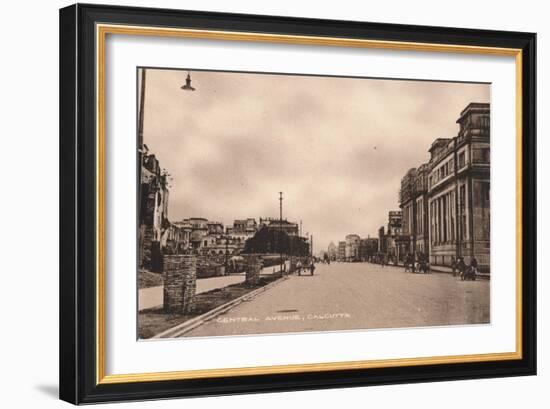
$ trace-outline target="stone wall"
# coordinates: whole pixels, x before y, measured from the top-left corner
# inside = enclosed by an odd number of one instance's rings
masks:
[[[197,278],[205,278],[221,276],[225,275],[225,267],[224,263],[225,259],[221,258],[221,262],[215,257],[208,255],[197,255]]]
[[[196,255],[166,255],[163,257],[164,277],[164,311],[167,313],[179,313],[184,314],[192,311],[194,307],[196,288]]]
[[[256,255],[247,255],[243,257],[245,257],[245,261],[246,283],[249,285],[255,285],[259,282],[262,265],[261,259]]]
[[[149,226],[142,224],[140,227],[140,241],[139,251],[140,267],[149,270],[151,269],[151,247],[153,236],[153,228]]]

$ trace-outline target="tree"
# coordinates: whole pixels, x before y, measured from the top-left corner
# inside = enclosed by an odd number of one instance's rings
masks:
[[[243,252],[245,254],[257,253],[264,254],[280,254],[298,256],[307,256],[309,253],[309,246],[305,238],[294,236],[289,236],[286,232],[276,228],[272,228],[268,226],[263,226],[254,236],[246,241]]]

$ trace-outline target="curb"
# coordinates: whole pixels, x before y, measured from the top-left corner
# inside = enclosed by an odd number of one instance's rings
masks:
[[[219,306],[201,315],[184,322],[174,327],[168,329],[150,338],[150,339],[171,338],[179,337],[219,315],[233,308],[242,302],[253,298],[259,294],[269,289],[279,283],[289,278],[289,276],[284,276],[264,286],[243,295],[233,300]]]

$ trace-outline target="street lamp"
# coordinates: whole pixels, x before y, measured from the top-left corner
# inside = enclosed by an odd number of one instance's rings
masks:
[[[187,78],[186,76],[186,81],[185,85],[181,86],[181,90],[182,89],[186,91],[195,91],[195,88],[191,86],[191,79],[189,71],[188,70]]]
[[[283,275],[284,274],[283,269],[284,263],[283,259],[282,236],[283,227],[282,229],[282,211],[283,191],[279,192],[280,211],[279,226],[279,241],[280,257],[280,261],[281,275]]]

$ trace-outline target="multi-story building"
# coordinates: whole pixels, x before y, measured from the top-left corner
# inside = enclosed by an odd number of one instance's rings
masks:
[[[379,246],[377,238],[372,238],[368,237],[360,240],[359,253],[359,259],[363,261],[371,259],[378,251],[378,246]]]
[[[167,241],[167,246],[171,247],[173,252],[177,254],[184,254],[191,249],[191,243],[190,236],[191,238],[192,229],[190,223],[181,221],[171,223],[172,228],[169,234],[166,239]]]
[[[254,218],[249,218],[245,219],[239,220],[234,220],[232,227],[227,227],[226,232],[231,235],[236,237],[239,236],[244,239],[252,237],[258,230],[258,224]]]
[[[399,194],[400,204],[402,211],[402,235],[408,237],[408,248],[405,248],[406,254],[411,254],[422,255],[427,257],[429,252],[428,233],[428,201],[427,197],[428,187],[428,176],[430,168],[430,164],[423,164],[418,168],[413,168],[409,170],[401,180],[401,186]]]
[[[331,242],[328,247],[328,251],[327,252],[328,256],[331,261],[335,261],[337,259],[338,253],[338,249],[336,245],[332,242]]]
[[[227,226],[226,230],[226,234],[234,240],[240,243],[242,248],[244,248],[244,243],[255,235],[258,230],[258,224],[254,218],[249,218],[241,220],[235,220],[232,227]]]
[[[401,235],[402,233],[402,212],[400,211],[389,211],[388,216],[387,235],[394,236]]]
[[[403,217],[401,211],[389,211],[387,229],[385,232],[383,225],[379,230],[379,252],[386,254],[388,261],[396,263],[403,261],[410,247],[410,237],[407,235],[403,235],[403,225],[402,227]]]
[[[215,235],[219,235],[224,233],[224,226],[222,223],[215,221],[209,221],[207,222],[208,234]]]
[[[360,236],[356,234],[348,234],[345,238],[345,252],[344,259],[350,262],[355,261],[359,261]]]
[[[161,241],[166,229],[170,226],[168,219],[168,208],[169,192],[166,177],[166,172],[161,171],[158,159],[154,155],[140,150],[140,175],[139,194],[140,198],[138,220],[139,218],[139,267],[156,272],[162,272],[162,250]]]
[[[450,265],[452,258],[463,257],[467,264],[475,256],[481,270],[489,271],[490,240],[490,105],[485,103],[471,103],[461,113],[457,121],[459,125],[459,134],[454,138],[436,140],[430,149],[429,198],[429,218],[430,260],[432,264]]]
[[[415,188],[416,200],[415,217],[416,219],[414,235],[412,240],[413,242],[413,251],[426,257],[429,257],[429,223],[428,200],[428,179],[430,168],[430,164],[426,163],[418,167],[417,170],[415,180],[416,187]]]
[[[209,235],[208,221],[206,218],[196,217],[184,219],[179,224],[190,226],[191,231],[189,236],[190,246],[189,246],[191,250],[197,250],[201,248],[206,247],[211,243],[212,239]]]
[[[416,215],[417,211],[416,202],[416,182],[417,168],[410,168],[402,179],[399,194],[400,205],[402,213],[402,234],[409,237],[410,243],[407,253],[414,253],[414,239],[416,232]]]
[[[344,241],[339,241],[338,244],[338,251],[337,260],[340,261],[345,261],[346,255],[346,242]]]

